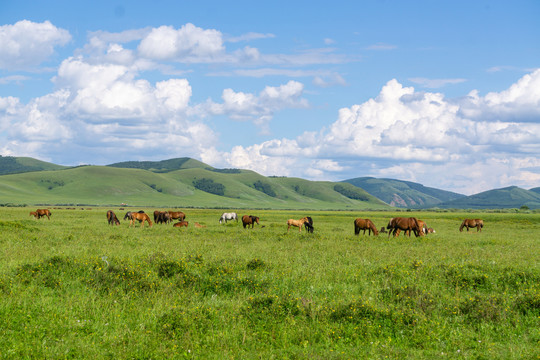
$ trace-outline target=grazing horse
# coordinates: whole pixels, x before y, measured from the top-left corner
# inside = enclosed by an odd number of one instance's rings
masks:
[[[134,212],[128,211],[125,215],[123,220],[131,220],[132,218],[132,214],[134,214]],[[144,213],[144,211],[143,210],[139,210],[138,213]]]
[[[301,232],[301,229],[304,224],[309,221],[306,216],[304,218],[297,220],[293,219],[289,219],[287,222],[288,227],[287,232],[288,232],[291,226],[295,226],[299,228],[299,232]]]
[[[107,216],[108,224],[111,225],[120,225],[120,223],[116,215],[112,210],[108,210],[107,212]]]
[[[467,231],[469,231],[469,228],[473,228],[475,227],[477,228],[477,232],[481,231],[484,225],[482,219],[465,219],[462,223],[459,230],[462,232],[464,227],[466,227]]]
[[[173,227],[188,227],[188,222],[186,221],[180,221],[174,224],[173,223]]]
[[[46,209],[38,209],[34,212],[30,212],[30,216],[34,216],[35,218],[40,219],[41,217],[48,216],[46,217],[50,220],[51,213],[50,210]]]
[[[259,217],[250,215],[244,215],[242,218],[243,226],[245,229],[247,225],[248,229],[250,224],[252,228],[254,227],[255,223],[259,224]]]
[[[368,230],[368,235],[370,235],[373,230],[373,234],[377,236],[379,235],[379,233],[376,227],[373,222],[369,219],[366,219],[358,218],[354,220],[354,225],[355,235],[359,235],[360,231],[363,230],[363,234],[365,235],[365,231]]]
[[[389,222],[387,226],[389,233],[388,237],[392,234],[395,236],[399,237],[399,231],[404,230],[406,235],[408,231],[409,238],[412,230],[416,236],[423,236],[423,233],[417,219],[413,217],[406,218],[402,217],[395,217],[397,218],[392,218]]]
[[[157,210],[155,211],[154,212],[154,222],[157,223],[168,223],[172,220],[168,211],[161,211]]]
[[[427,228],[427,232],[426,233],[428,234],[435,233],[435,230],[432,228]]]
[[[202,225],[197,222],[194,223],[195,227],[200,228],[206,228],[206,225]]]
[[[313,233],[314,229],[313,225],[313,221],[311,217],[307,216],[309,217],[305,217],[309,220],[308,221],[304,223],[305,228],[307,232],[312,233]]]
[[[133,225],[136,220],[140,222],[141,223],[141,227],[144,227],[144,222],[147,221],[150,228],[153,224],[149,216],[145,213],[137,212],[139,213],[131,213],[131,216],[130,227]]]
[[[169,211],[170,219],[172,220],[176,220],[177,218],[180,222],[181,221],[185,220],[186,214],[180,211],[175,212],[173,211]]]
[[[382,233],[387,233],[387,231],[385,227],[384,226],[382,227],[381,228],[379,232]]]
[[[236,220],[236,222],[238,222],[238,218],[237,213],[233,212],[229,213],[223,213],[220,218],[219,221],[220,225],[222,222],[223,221],[225,221],[226,224],[228,220]]]

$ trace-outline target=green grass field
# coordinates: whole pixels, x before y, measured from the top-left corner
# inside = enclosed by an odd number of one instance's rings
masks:
[[[28,208],[0,208],[0,353],[2,359],[104,358],[125,359],[348,359],[371,358],[414,359],[453,358],[478,359],[538,359],[540,355],[540,288],[539,247],[540,214],[535,213],[369,212],[239,211],[239,215],[251,214],[259,216],[262,223],[248,230],[236,223],[218,224],[222,210],[184,210],[190,227],[178,229],[168,225],[132,228],[122,219],[126,211],[115,210],[122,223],[118,227],[107,226],[106,208],[78,210],[52,209],[52,220],[30,218]],[[358,217],[371,218],[379,229],[393,216],[417,216],[437,231],[422,238],[353,235],[353,220]],[[286,219],[313,216],[315,229],[313,234],[286,229]],[[466,217],[484,218],[485,226],[482,232],[459,232],[460,221]],[[194,228],[195,221],[207,228]]]

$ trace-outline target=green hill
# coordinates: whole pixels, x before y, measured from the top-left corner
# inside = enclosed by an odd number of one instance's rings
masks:
[[[31,172],[38,171],[55,170],[59,170],[68,168],[69,167],[54,164],[50,163],[27,157],[21,157],[1,156],[0,154],[0,175],[19,173]]]
[[[437,206],[443,202],[458,199],[465,196],[460,194],[428,187],[422,185],[417,183],[392,179],[379,179],[371,177],[361,177],[343,181],[363,189],[372,195],[392,206],[404,208],[428,208]]]
[[[504,188],[491,190],[454,200],[442,203],[437,207],[446,208],[473,209],[500,208],[519,208],[523,206],[527,206],[531,209],[535,209],[540,208],[540,193],[531,190],[527,190],[514,186]]]
[[[203,168],[214,169],[208,165],[194,159],[187,157],[177,158],[159,161],[129,161],[116,163],[107,165],[111,167],[124,168],[141,169],[148,170],[154,172],[161,173],[173,171],[181,169],[196,168]]]
[[[209,166],[163,171],[166,167],[152,167],[155,171],[136,168],[122,168],[110,166],[84,166],[58,171],[44,171],[0,176],[0,198],[4,204],[97,205],[115,205],[126,204],[136,206],[232,208],[302,209],[359,209],[389,209],[387,205],[364,191],[351,185],[331,182],[317,182],[294,178],[268,178],[254,172],[245,170],[225,171],[217,171]],[[342,185],[343,189],[335,185]]]

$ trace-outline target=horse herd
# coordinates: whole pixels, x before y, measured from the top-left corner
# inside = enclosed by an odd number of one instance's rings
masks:
[[[433,229],[428,227],[425,222],[414,217],[396,217],[391,219],[386,227],[381,227],[380,232],[370,219],[366,219],[358,218],[354,220],[354,234],[358,236],[363,229],[364,236],[367,229],[369,236],[372,233],[377,236],[381,233],[388,233],[389,238],[391,234],[396,237],[403,231],[405,235],[411,236],[411,231],[417,237],[436,232]],[[154,222],[150,218],[143,210],[136,212],[128,211],[123,218],[130,221],[130,227],[138,221],[144,228],[145,221],[152,228],[153,223],[162,224],[167,224],[174,220],[179,220],[172,225],[175,227],[186,227],[190,224],[185,220],[186,214],[181,211],[154,211]],[[304,226],[307,232],[313,233],[314,229],[312,217],[307,216],[298,220],[290,218],[287,222],[287,233],[291,227],[297,227],[300,233]],[[482,219],[464,219],[459,229],[461,233],[465,227],[468,232],[470,228],[476,228],[477,232],[481,231],[484,225]],[[244,228],[254,228],[255,224],[259,224],[259,217],[251,215],[244,215],[241,219]],[[37,219],[45,216],[50,220],[51,212],[47,209],[38,209],[29,213]],[[235,220],[238,223],[238,215],[234,212],[222,214],[219,220],[220,225],[224,222]],[[106,214],[109,225],[120,225],[120,221],[116,215],[112,210],[108,210]],[[202,228],[207,227],[195,222],[195,227]]]

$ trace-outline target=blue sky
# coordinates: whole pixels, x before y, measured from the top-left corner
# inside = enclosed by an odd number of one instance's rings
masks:
[[[268,2],[116,1],[0,1],[0,155],[33,157],[63,165],[93,164],[100,165],[129,160],[158,160],[188,156],[218,167],[248,168],[265,175],[295,176],[313,180],[341,180],[363,176],[395,178],[466,194],[512,185],[528,188],[540,186],[540,1],[278,1]]]

